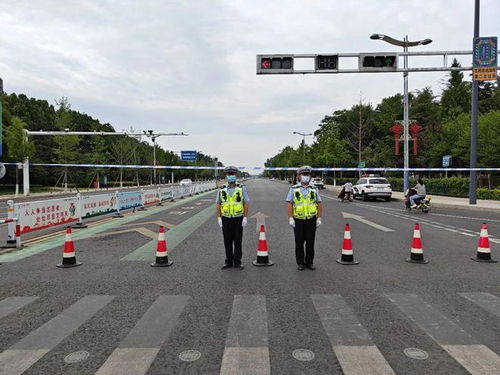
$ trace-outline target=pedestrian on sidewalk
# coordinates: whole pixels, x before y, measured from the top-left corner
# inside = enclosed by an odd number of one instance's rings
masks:
[[[419,178],[416,185],[412,188],[416,191],[416,194],[410,196],[410,201],[412,209],[417,207],[416,200],[420,201],[426,197],[426,187],[422,179],[420,178]]]
[[[226,257],[225,263],[222,269],[225,269],[233,267],[239,269],[245,268],[241,265],[242,251],[242,241],[243,227],[247,226],[248,207],[249,197],[245,186],[238,183],[236,177],[238,170],[235,166],[231,166],[224,168],[227,184],[222,186],[217,193],[216,202],[216,214],[219,226],[222,228]]]
[[[295,239],[295,253],[298,270],[304,270],[306,267],[312,270],[316,270],[313,264],[315,254],[314,249],[315,235],[317,227],[321,225],[322,209],[321,197],[317,188],[310,184],[312,167],[304,166],[297,169],[297,178],[299,182],[290,189],[286,198],[286,202],[288,202],[288,213],[289,225],[293,227]],[[304,242],[305,244],[305,255],[304,252]]]

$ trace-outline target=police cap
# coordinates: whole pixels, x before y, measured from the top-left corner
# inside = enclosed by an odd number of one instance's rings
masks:
[[[309,166],[303,166],[299,168],[298,167],[297,174],[309,173],[309,175],[312,171],[312,168]]]
[[[237,167],[233,166],[228,166],[224,169],[224,173],[237,173],[238,171]]]

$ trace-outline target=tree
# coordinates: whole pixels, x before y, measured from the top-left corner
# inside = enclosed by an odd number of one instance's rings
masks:
[[[35,149],[34,144],[30,141],[28,139],[25,133],[26,125],[19,117],[12,117],[10,126],[5,131],[5,141],[9,158],[16,162],[22,162],[25,158],[29,158],[33,156]],[[18,181],[18,169],[16,166],[16,196],[18,193],[19,186]]]
[[[54,153],[59,163],[67,164],[76,162],[79,158],[80,154],[79,149],[79,143],[80,141],[78,137],[73,135],[65,135],[63,136],[57,136],[54,138],[55,146]],[[72,130],[72,113],[70,109],[71,107],[66,97],[63,97],[55,102],[60,108],[56,111],[55,124],[56,129],[64,131],[68,130]],[[64,167],[64,178],[63,182],[65,191],[67,190],[68,176],[68,171],[67,167]]]
[[[450,77],[446,83],[445,88],[442,93],[441,98],[442,113],[446,119],[451,119],[455,118],[462,113],[469,113],[471,108],[471,88],[470,83],[463,80],[464,76],[461,71],[451,71]],[[460,64],[455,58],[451,66],[454,67],[460,67]]]

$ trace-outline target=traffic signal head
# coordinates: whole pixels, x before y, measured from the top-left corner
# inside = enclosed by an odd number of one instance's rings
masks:
[[[293,73],[293,55],[257,55],[257,74],[280,74]]]
[[[394,53],[390,54],[360,54],[359,69],[363,71],[393,71],[397,70],[398,60],[398,53]]]
[[[315,61],[315,66],[316,70],[321,70],[338,71],[338,55],[317,55]]]

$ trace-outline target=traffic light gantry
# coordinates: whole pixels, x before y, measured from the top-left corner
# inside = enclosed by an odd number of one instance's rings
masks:
[[[472,67],[454,67],[448,66],[448,61],[451,61],[450,56],[472,55],[472,51],[457,50],[457,51],[401,52],[377,52],[355,53],[311,54],[257,54],[257,74],[303,74],[326,73],[375,73],[398,72],[422,72],[445,71],[461,71],[472,70]],[[398,62],[400,58],[404,58],[406,56],[410,57],[423,56],[442,56],[443,65],[439,66],[417,67],[400,67]],[[310,69],[297,69],[296,65],[303,66],[306,64],[296,64],[297,59],[309,60]],[[357,58],[358,62],[357,67],[353,67],[352,60]]]

